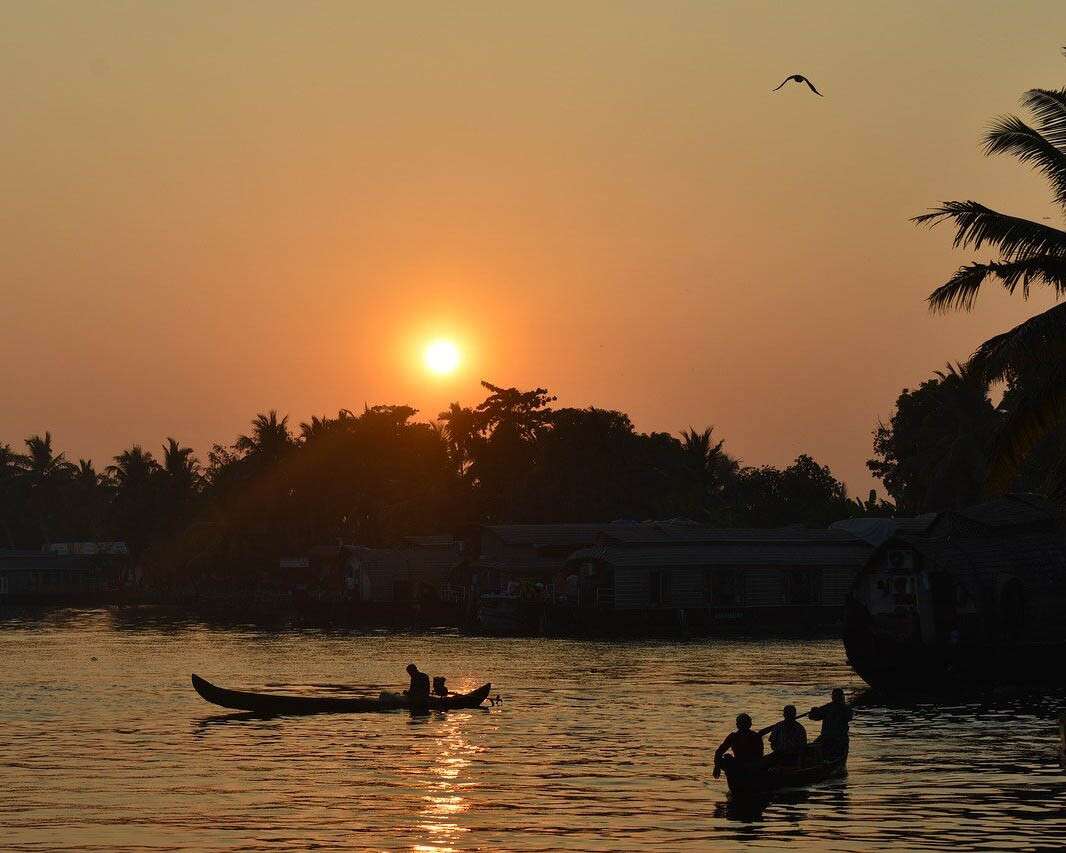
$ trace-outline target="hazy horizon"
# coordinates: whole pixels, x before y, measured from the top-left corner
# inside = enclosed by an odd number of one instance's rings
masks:
[[[972,314],[929,315],[923,298],[973,254],[952,251],[948,230],[921,231],[907,220],[943,199],[971,199],[1030,218],[1060,217],[1041,178],[1010,158],[982,156],[979,139],[992,117],[1014,111],[1024,90],[1066,81],[1062,3],[857,6],[853,4],[642,3],[356,7],[346,3],[8,4],[0,60],[6,106],[0,143],[4,171],[1,348],[8,369],[0,443],[51,430],[58,448],[103,464],[131,443],[155,450],[168,434],[194,447],[202,460],[213,441],[232,441],[258,410],[278,409],[294,422],[366,403],[409,403],[430,420],[451,401],[478,402],[481,378],[502,386],[547,387],[564,407],[593,405],[627,411],[641,432],[711,425],[745,464],[784,464],[808,452],[861,495],[874,484],[865,467],[877,422],[890,416],[896,396],[1050,302],[1041,292],[1031,305],[989,289]],[[465,361],[451,378],[431,377],[419,364],[421,346],[437,336],[456,339]],[[826,97],[774,85],[794,71],[809,75]]]

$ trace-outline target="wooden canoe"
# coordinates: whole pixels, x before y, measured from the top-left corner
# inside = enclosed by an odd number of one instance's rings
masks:
[[[230,690],[216,686],[192,673],[192,684],[197,693],[207,702],[234,710],[250,712],[265,716],[314,714],[319,713],[360,713],[389,711],[409,708],[409,703],[405,695],[397,693],[383,694],[379,697],[314,697]],[[474,708],[482,705],[489,695],[491,684],[485,684],[470,693],[430,698],[429,709],[442,711],[464,708]]]
[[[749,764],[734,764],[723,766],[730,793],[736,796],[748,797],[765,795],[776,790],[809,786],[830,779],[846,776],[847,755],[825,759],[819,758],[800,767],[766,766],[762,761]]]

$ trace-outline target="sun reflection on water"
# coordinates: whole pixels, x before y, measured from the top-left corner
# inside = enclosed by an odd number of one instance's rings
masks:
[[[440,715],[440,734],[430,741],[435,764],[430,767],[428,775],[421,783],[426,792],[421,796],[422,806],[417,827],[425,836],[411,848],[422,853],[453,853],[456,849],[453,844],[470,829],[460,824],[460,819],[471,807],[470,800],[462,794],[477,783],[464,780],[464,773],[473,764],[472,759],[480,750],[469,742],[463,732],[463,723],[470,718],[468,714]]]

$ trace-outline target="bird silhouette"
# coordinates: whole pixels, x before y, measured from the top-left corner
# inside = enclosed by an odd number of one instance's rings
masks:
[[[794,74],[785,78],[780,85],[772,91],[776,92],[789,82],[804,83],[817,95],[822,96],[822,95],[807,77],[800,74]]]

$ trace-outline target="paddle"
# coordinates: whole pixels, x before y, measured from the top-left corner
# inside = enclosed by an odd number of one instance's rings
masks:
[[[759,730],[758,733],[761,738],[771,732],[772,730],[786,722],[784,719],[778,722]],[[809,711],[797,715],[794,719],[798,720],[809,716],[810,712]]]

